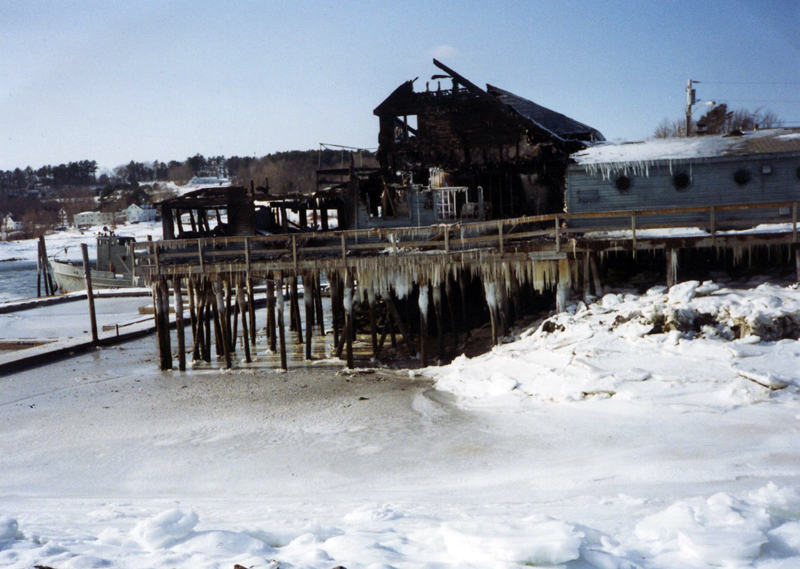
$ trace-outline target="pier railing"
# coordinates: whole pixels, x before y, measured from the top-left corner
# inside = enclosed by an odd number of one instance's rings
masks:
[[[627,241],[634,250],[643,230],[701,228],[713,239],[727,232],[767,225],[776,233],[791,234],[791,243],[797,243],[798,202],[772,202],[768,203],[686,207],[583,213],[563,213],[478,222],[443,224],[421,227],[387,228],[283,234],[264,236],[199,238],[141,242],[133,245],[137,273],[145,276],[160,273],[162,268],[184,266],[202,274],[208,265],[268,263],[298,269],[312,261],[346,260],[359,257],[449,255],[471,251],[488,250],[500,255],[517,251],[561,252],[569,240],[580,236],[583,240],[613,239],[603,234],[612,231],[615,244]]]

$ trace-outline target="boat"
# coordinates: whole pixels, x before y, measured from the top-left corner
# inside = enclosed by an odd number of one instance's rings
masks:
[[[97,260],[91,267],[92,289],[128,288],[140,286],[140,279],[134,275],[132,257],[129,245],[135,242],[135,238],[106,234],[97,236]],[[83,266],[82,262],[77,262],[52,258],[49,263],[58,287],[58,291],[64,293],[85,290],[86,286]]]

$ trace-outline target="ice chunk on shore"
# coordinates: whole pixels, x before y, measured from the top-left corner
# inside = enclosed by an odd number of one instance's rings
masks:
[[[199,522],[199,517],[195,512],[191,511],[187,513],[179,509],[172,509],[163,512],[153,517],[144,520],[135,526],[130,536],[146,549],[153,551],[170,547],[189,535]]]
[[[0,516],[0,540],[9,540],[16,539],[18,532],[18,523],[16,519],[4,516]]]

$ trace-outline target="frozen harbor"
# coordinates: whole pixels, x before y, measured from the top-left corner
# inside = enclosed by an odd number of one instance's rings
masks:
[[[798,445],[800,344],[790,337],[800,302],[796,285],[759,283],[732,289],[712,283],[683,283],[670,290],[656,288],[642,296],[612,293],[588,307],[580,303],[486,355],[416,372],[378,369],[344,372],[341,362],[323,359],[279,373],[262,352],[254,364],[226,372],[200,365],[187,372],[158,372],[152,337],[4,377],[0,411],[3,453],[0,459],[0,565],[20,569],[42,564],[56,569],[87,567],[304,567],[321,569],[371,567],[722,567],[790,568],[800,564],[800,449]]]

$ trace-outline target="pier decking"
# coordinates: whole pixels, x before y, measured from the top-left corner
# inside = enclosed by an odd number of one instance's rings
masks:
[[[247,362],[250,358],[250,344],[255,342],[256,317],[251,300],[254,279],[267,284],[266,332],[270,347],[285,352],[283,313],[284,289],[288,291],[290,306],[290,328],[302,339],[297,278],[305,283],[306,349],[310,360],[313,322],[322,323],[320,295],[322,274],[330,284],[335,341],[338,356],[346,349],[348,365],[352,366],[354,299],[368,303],[373,355],[378,358],[387,335],[400,332],[411,355],[418,353],[423,366],[428,363],[429,306],[434,306],[439,360],[443,359],[445,331],[449,330],[457,343],[459,333],[466,333],[470,298],[465,287],[477,279],[490,315],[494,343],[506,331],[512,314],[519,316],[524,296],[555,289],[558,311],[565,308],[571,289],[601,295],[602,287],[597,258],[613,252],[635,258],[640,251],[664,252],[667,284],[676,283],[680,250],[713,249],[739,263],[744,251],[765,248],[781,252],[800,269],[800,252],[797,247],[797,202],[768,203],[520,217],[486,222],[447,224],[419,227],[158,241],[133,244],[137,272],[152,288],[157,321],[168,309],[168,285],[174,289],[179,320],[183,314],[182,288],[187,288],[194,343],[193,357],[210,360],[212,326],[218,355],[230,366],[239,313]],[[162,369],[173,365],[167,332],[159,335]],[[414,310],[399,311],[397,302],[411,293],[416,300]],[[386,309],[382,333],[377,328],[375,312],[379,298]],[[182,327],[179,322],[179,366],[185,369]],[[418,342],[414,342],[412,315],[419,308]]]

